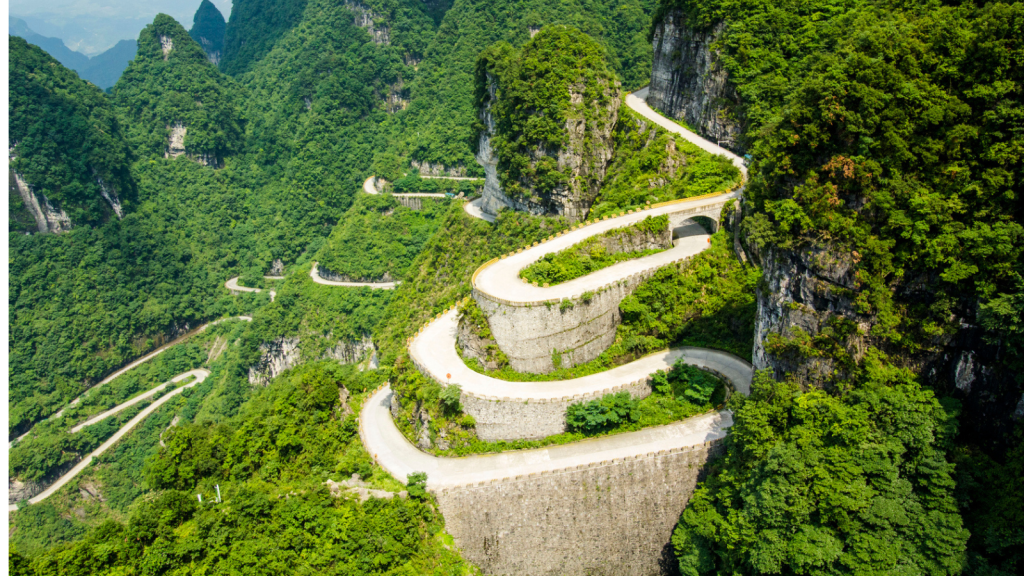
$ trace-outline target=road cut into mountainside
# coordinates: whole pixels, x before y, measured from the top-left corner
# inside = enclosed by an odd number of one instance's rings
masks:
[[[403,400],[386,385],[371,393],[360,410],[360,436],[375,462],[403,483],[412,472],[424,472],[446,521],[446,528],[465,557],[490,574],[568,574],[617,573],[643,576],[663,573],[672,531],[697,486],[726,447],[722,442],[733,422],[731,410],[715,410],[676,423],[550,447],[453,458],[433,456],[418,449],[400,431],[393,418]],[[492,337],[515,370],[541,373],[582,364],[608,348],[614,338],[620,301],[663,266],[684,266],[709,246],[710,236],[692,219],[707,216],[716,228],[724,208],[742,194],[742,186],[721,193],[651,205],[576,225],[572,229],[482,265],[472,277],[472,297],[487,319]],[[563,380],[539,382],[508,382],[469,369],[458,352],[459,310],[454,306],[429,321],[408,343],[410,359],[421,373],[443,385],[459,385],[462,410],[474,418],[477,435],[482,441],[539,438],[564,431],[568,406],[625,390],[637,399],[651,393],[650,376],[681,361],[718,374],[736,393],[749,394],[754,370],[747,361],[719,350],[677,346],[597,374]],[[594,236],[664,214],[676,239],[669,250],[617,264],[556,286],[530,284],[518,276],[523,269],[546,255],[566,249]],[[740,158],[648,109],[645,90],[627,97],[626,104],[655,123],[711,152],[728,156],[746,177],[746,170]],[[470,215],[493,223],[494,217],[472,201],[463,207]]]
[[[394,197],[416,198],[445,198],[447,194],[441,193],[392,193]],[[363,182],[363,191],[374,195],[379,194],[375,184],[376,176],[370,176]],[[466,180],[474,180],[471,178],[449,177],[422,177],[420,178],[437,179]]]
[[[173,381],[179,381],[189,376],[196,376],[193,381],[171,391],[158,399],[144,409],[96,449],[84,458],[79,463],[44,490],[29,500],[30,504],[37,504],[55,493],[89,466],[94,458],[104,453],[124,436],[164,404],[185,390],[203,382],[211,373],[206,369],[196,369],[178,376]],[[10,512],[19,509],[15,503],[8,506]],[[113,415],[117,411],[108,411],[103,418]],[[129,403],[134,403],[139,400],[133,400]],[[99,421],[95,419],[92,423]]]
[[[60,418],[67,407],[77,405],[85,395],[110,382],[134,368],[150,360],[170,348],[205,330],[210,326],[232,319],[252,322],[252,316],[239,316],[219,319],[202,325],[195,329],[190,331],[183,335],[116,370],[88,389],[69,403],[66,407],[61,409],[44,420]],[[31,429],[9,442],[9,448],[26,437],[31,433]]]
[[[320,276],[318,269],[318,263],[314,262],[310,272],[310,276],[315,283],[329,286],[350,287],[366,287],[374,289],[381,289],[390,290],[396,288],[400,282],[358,282],[336,281],[328,280]]]

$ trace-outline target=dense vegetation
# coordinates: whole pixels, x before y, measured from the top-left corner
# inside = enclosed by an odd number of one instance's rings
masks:
[[[324,246],[317,255],[320,268],[355,281],[379,281],[384,278],[401,278],[430,237],[437,231],[439,222],[449,208],[446,201],[427,198],[422,199],[422,210],[415,210],[402,206],[390,195],[378,195],[360,194],[333,231]]]
[[[190,342],[174,346],[151,361],[84,395],[76,405],[65,408],[60,418],[52,418],[36,425],[28,436],[9,449],[10,474],[25,481],[53,480],[57,471],[77,462],[154,400],[173,388],[168,387],[161,393],[97,424],[89,426],[74,434],[69,433],[70,428],[149,390],[184,372],[202,366],[206,358],[203,350],[196,343]],[[172,386],[179,386],[189,382],[182,381]]]
[[[493,129],[478,122],[479,130],[491,132],[491,144],[498,158],[498,175],[504,195],[543,205],[548,212],[559,213],[550,197],[556,192],[588,206],[602,183],[605,141],[601,136],[610,132],[615,123],[619,92],[614,75],[607,67],[604,52],[598,43],[581,31],[565,26],[549,26],[542,29],[519,50],[504,42],[490,47],[480,54],[475,78],[477,107],[487,110],[493,120]],[[579,165],[571,172],[559,161],[565,154],[577,158]]]
[[[959,574],[964,566],[964,547],[967,537],[954,496],[953,466],[944,455],[955,432],[955,407],[941,405],[930,391],[922,389],[909,372],[885,367],[880,358],[871,357],[857,381],[848,383],[839,397],[820,390],[802,392],[796,384],[776,382],[764,373],[757,374],[750,398],[733,400],[735,419],[721,471],[694,494],[672,539],[683,574],[736,573],[760,574],[787,572],[817,574],[886,570],[898,565],[915,572],[933,574]]]
[[[187,129],[184,139],[184,147],[189,157],[200,158],[209,165],[219,165],[225,157],[242,149],[243,125],[240,117],[238,89],[230,79],[219,73],[209,61],[204,51],[181,25],[171,17],[161,14],[139,34],[137,55],[113,89],[114,103],[128,128],[128,137],[137,153],[143,157],[164,156],[168,149],[168,139],[174,126],[181,126]]]
[[[457,456],[539,448],[554,445],[563,445],[590,437],[634,431],[649,427],[669,424],[705,412],[722,403],[727,395],[725,383],[711,374],[678,360],[668,372],[659,371],[651,375],[651,393],[643,399],[633,399],[628,392],[609,394],[597,399],[571,405],[567,412],[567,432],[533,440],[485,441],[477,438],[473,416],[463,413],[460,401],[460,389],[458,385],[443,386],[414,370],[405,370],[401,364],[391,380],[392,387],[399,385],[401,408],[394,422],[410,441],[422,445],[422,439],[428,440],[427,451],[440,456]],[[425,412],[430,415],[429,422],[421,422],[416,414]]]
[[[671,240],[667,216],[649,217],[632,225],[593,236],[565,250],[548,254],[519,272],[519,276],[533,283],[544,285],[553,285],[584,276],[622,261],[643,257],[663,251],[667,248],[665,240]],[[655,248],[635,249],[626,249],[638,244],[659,246]]]
[[[377,332],[383,364],[391,364],[404,352],[406,338],[414,334],[419,327],[438,313],[460,301],[471,293],[470,279],[474,271],[487,260],[531,244],[569,227],[566,219],[537,217],[520,212],[502,211],[495,223],[491,224],[470,216],[463,210],[463,201],[452,202],[438,228],[440,232],[431,237],[420,254],[413,262],[403,282],[396,290]]]
[[[332,364],[310,364],[282,376],[246,403],[237,418],[216,423],[181,424],[165,434],[167,446],[147,461],[146,482],[154,491],[151,496],[131,507],[124,520],[109,520],[86,532],[79,541],[54,547],[28,560],[14,554],[9,565],[13,574],[118,574],[156,569],[178,574],[179,570],[279,574],[303,566],[307,570],[337,573],[412,574],[464,574],[472,571],[448,546],[440,517],[423,491],[409,497],[361,502],[353,495],[332,496],[323,481],[359,472],[374,486],[395,491],[400,485],[373,465],[359,442],[355,417],[339,399],[339,388],[359,395],[373,380]],[[214,485],[219,484],[222,502],[216,502]],[[64,527],[67,534],[82,533],[72,525]],[[35,513],[35,505],[18,514]],[[201,505],[193,494],[205,494]]]
[[[11,37],[9,57],[9,134],[11,147],[11,168],[21,174],[32,189],[66,212],[74,224],[99,224],[114,217],[114,209],[103,197],[101,187],[106,185],[117,195],[126,211],[136,202],[137,190],[129,172],[132,157],[125,140],[123,126],[103,93],[79,78],[41,50],[16,37]],[[24,206],[19,194],[9,194],[10,231],[36,231],[35,222]]]
[[[589,214],[589,218],[598,218],[615,213],[624,208],[727,191],[740,183],[740,172],[727,157],[709,155],[681,137],[670,133],[647,121],[628,108],[621,107],[614,133],[614,155],[608,169],[608,176]]]
[[[804,394],[791,383],[762,380],[753,398],[737,411],[737,433],[720,473],[688,508],[675,541],[684,573],[785,572],[816,573],[863,572],[901,564],[909,570],[939,574],[1008,574],[1020,571],[1020,531],[1007,530],[1005,501],[982,494],[1007,494],[1016,487],[1003,483],[1020,465],[1020,433],[1001,438],[956,435],[958,413],[940,409],[932,394],[962,395],[931,369],[915,377],[891,366],[922,366],[981,325],[986,331],[983,342],[1000,346],[992,371],[1007,380],[1014,403],[1020,395],[1021,282],[1024,217],[1021,201],[1021,131],[1024,5],[1020,3],[907,3],[857,1],[803,3],[669,0],[660,11],[679,10],[694,28],[706,29],[723,20],[728,24],[717,45],[742,103],[731,111],[745,121],[746,147],[754,159],[747,193],[745,237],[754,254],[800,258],[821,269],[836,261],[849,265],[848,279],[830,287],[847,302],[813,334],[798,329],[766,339],[767,353],[794,359],[797,364],[830,363],[838,368],[803,381]],[[841,493],[827,486],[859,486],[858,493]],[[806,473],[814,468],[824,474],[812,480]],[[900,515],[878,515],[883,509],[900,510]]]
[[[399,153],[421,161],[480,170],[472,156],[477,144],[475,122],[478,117],[474,91],[475,66],[481,51],[503,40],[514,46],[521,46],[529,40],[532,34],[549,24],[572,26],[594,39],[606,54],[608,65],[631,91],[649,82],[652,49],[646,37],[656,3],[652,0],[565,0],[557,3],[544,0],[462,0],[454,3],[438,26],[435,36],[430,40],[414,77],[410,82],[410,105],[403,120],[406,126],[395,148]]]
[[[724,230],[711,236],[711,246],[681,267],[667,267],[660,270],[619,303],[623,319],[616,336],[625,351],[641,356],[669,345],[682,345],[708,347],[727,351],[750,361],[754,339],[754,321],[757,311],[756,288],[762,272],[755,266],[742,264],[732,251],[732,234]]]

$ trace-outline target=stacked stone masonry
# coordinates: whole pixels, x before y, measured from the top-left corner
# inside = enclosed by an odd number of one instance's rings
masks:
[[[707,475],[708,463],[724,451],[720,440],[701,445],[504,480],[436,491],[435,495],[446,520],[446,527],[464,556],[489,575],[578,576],[588,575],[649,576],[675,572],[675,559],[670,542],[672,531],[696,486]]]

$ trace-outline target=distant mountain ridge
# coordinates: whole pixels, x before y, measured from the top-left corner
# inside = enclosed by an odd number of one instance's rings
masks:
[[[31,29],[23,19],[9,17],[9,35],[17,36],[42,49],[66,67],[77,72],[80,77],[105,90],[113,86],[130,61],[134,58],[138,43],[134,40],[122,40],[106,51],[91,58],[79,52],[69,49],[60,38],[42,36]]]

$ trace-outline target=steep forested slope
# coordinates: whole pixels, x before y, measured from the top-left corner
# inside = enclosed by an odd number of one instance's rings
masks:
[[[10,39],[9,72],[11,167],[27,185],[12,180],[9,198],[10,230],[35,230],[38,221],[47,217],[32,205],[40,205],[45,212],[48,203],[66,214],[72,225],[89,224],[96,225],[131,210],[136,198],[135,185],[129,173],[131,157],[122,126],[102,92],[79,78],[41,50],[14,36]]]
[[[747,403],[737,405],[736,431],[721,474],[699,491],[683,519],[675,541],[684,573],[856,572],[904,562],[930,573],[1008,574],[1020,570],[1020,533],[1006,523],[1021,505],[983,495],[1020,489],[1002,483],[1021,467],[1020,378],[1024,213],[1019,199],[1024,181],[1021,132],[1024,5],[1013,3],[905,5],[887,2],[699,2],[664,1],[657,19],[672,17],[696,34],[711,35],[721,52],[719,61],[740,98],[731,109],[745,124],[745,145],[753,159],[743,210],[745,247],[766,269],[760,292],[754,362],[784,384],[764,376]],[[859,493],[840,496],[829,484],[860,486]],[[805,471],[828,462],[818,480],[808,478]],[[827,432],[838,421],[857,436]],[[883,502],[901,515],[878,515]],[[904,487],[899,494],[891,492],[894,478]]]
[[[222,70],[228,74],[238,74],[246,71],[257,61],[270,51],[277,40],[300,21],[307,0],[241,0],[233,3],[230,17],[226,27],[224,42],[224,55],[220,65]]]
[[[185,155],[207,165],[220,166],[226,156],[241,150],[243,130],[239,109],[240,94],[232,81],[218,71],[208,60],[204,51],[174,19],[165,15],[158,15],[155,20],[140,33],[138,53],[113,90],[114,103],[128,127],[129,138],[137,153],[144,157]]]

